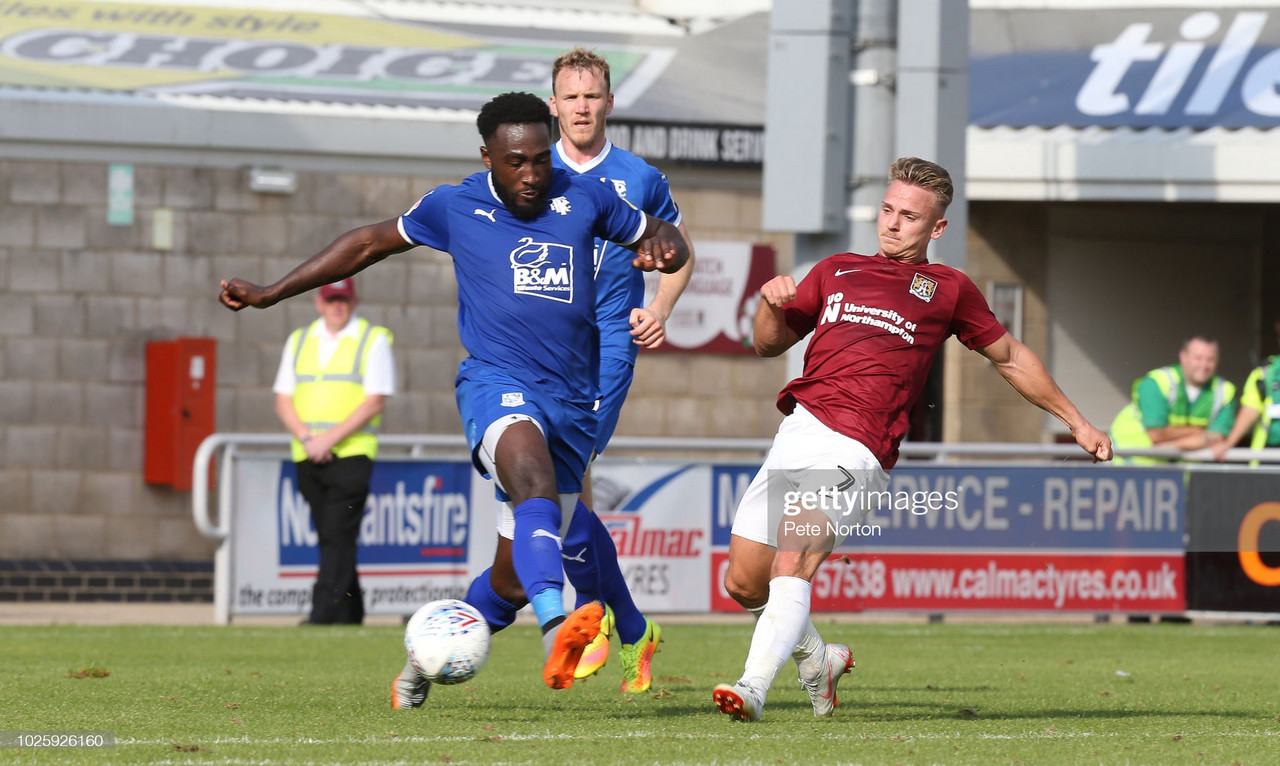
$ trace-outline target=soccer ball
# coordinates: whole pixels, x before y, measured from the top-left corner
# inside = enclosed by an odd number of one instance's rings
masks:
[[[462,683],[474,677],[486,662],[490,647],[490,631],[482,615],[470,605],[454,598],[431,602],[421,607],[407,623],[404,641],[410,662],[421,675],[436,684],[447,685]]]

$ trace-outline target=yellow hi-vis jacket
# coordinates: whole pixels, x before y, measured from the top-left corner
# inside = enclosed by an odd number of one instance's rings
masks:
[[[1280,356],[1270,358],[1261,366],[1252,371],[1245,383],[1241,397],[1241,404],[1259,412],[1260,416],[1255,426],[1249,446],[1253,449],[1280,446],[1280,408],[1277,404],[1276,390],[1280,390]]]
[[[1142,411],[1139,405],[1139,387],[1148,378],[1153,379],[1167,403],[1169,410],[1167,426],[1193,426],[1208,427],[1223,409],[1234,401],[1236,392],[1234,385],[1215,374],[1206,386],[1211,395],[1207,400],[1202,394],[1193,404],[1186,399],[1180,368],[1169,366],[1153,370],[1133,383],[1131,390],[1132,401],[1115,417],[1109,433],[1115,448],[1151,448],[1153,444],[1143,423]],[[1153,458],[1116,458],[1116,464],[1157,464],[1165,461]]]
[[[313,433],[327,431],[346,419],[364,401],[363,375],[373,339],[379,335],[384,335],[389,346],[393,342],[392,334],[384,327],[372,325],[368,320],[361,318],[357,320],[355,337],[342,337],[335,351],[324,368],[320,368],[318,333],[323,331],[323,319],[319,319],[308,326],[294,331],[287,342],[294,347],[294,369],[296,381],[293,403],[300,418]],[[337,444],[332,452],[339,458],[362,455],[375,459],[377,451],[377,434],[382,419],[379,414],[362,428]],[[307,459],[305,449],[298,439],[292,441],[292,457],[296,463]]]

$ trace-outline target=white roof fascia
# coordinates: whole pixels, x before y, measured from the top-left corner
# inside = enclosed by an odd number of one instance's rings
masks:
[[[106,93],[80,93],[70,98],[66,93],[25,90],[0,93],[0,136],[8,154],[17,145],[26,147],[80,145],[158,150],[246,152],[279,156],[331,155],[417,161],[442,160],[477,161],[480,141],[473,111],[457,110],[313,104],[238,100],[233,108],[223,99],[187,96],[172,102],[128,99],[128,108],[120,108],[124,97]]]
[[[967,133],[966,192],[970,200],[1078,201],[1091,200],[1256,202],[1280,202],[1280,177],[1273,169],[1280,167],[1280,144],[1274,131],[1253,129],[1165,130],[1161,129],[979,128],[970,126]]]

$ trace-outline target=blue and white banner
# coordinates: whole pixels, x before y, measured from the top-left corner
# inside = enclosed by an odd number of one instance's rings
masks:
[[[490,484],[477,476],[468,462],[460,461],[382,461],[375,464],[359,534],[358,566],[368,614],[409,614],[428,601],[444,598],[462,598],[472,577],[491,563],[497,506]],[[318,565],[317,536],[308,506],[298,489],[293,465],[290,461],[246,458],[237,459],[236,494],[233,524],[233,614],[306,613],[310,607],[311,591]]]
[[[820,574],[815,609],[1181,609],[1183,540],[1187,513],[1182,470],[1154,468],[899,465],[876,509],[849,523],[863,531],[849,538]],[[722,586],[734,513],[757,469],[755,465],[601,458],[592,468],[596,509],[618,549],[619,562],[638,605],[646,612],[737,611]],[[492,562],[498,506],[491,483],[480,478],[465,459],[377,463],[360,533],[359,566],[368,614],[408,614],[430,599],[462,597],[471,579]],[[318,558],[309,510],[298,492],[291,462],[247,457],[238,459],[232,540],[233,614],[306,613]],[[985,587],[1003,577],[1032,585],[1011,595]],[[906,587],[917,580],[929,582],[928,593]],[[834,589],[830,567],[843,568]],[[956,586],[950,590],[934,587],[945,578]]]
[[[873,533],[846,541],[851,546],[870,548],[970,548],[984,550],[1182,550],[1186,515],[1182,472],[1176,469],[1101,469],[1091,466],[1067,467],[930,467],[901,466],[892,471],[886,501],[857,521],[874,529]]]

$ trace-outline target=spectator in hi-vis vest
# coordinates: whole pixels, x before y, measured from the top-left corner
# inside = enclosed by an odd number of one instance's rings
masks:
[[[1224,440],[1214,445],[1212,449],[1215,458],[1220,461],[1224,459],[1226,451],[1237,444],[1246,433],[1253,429],[1253,435],[1247,447],[1254,450],[1280,446],[1280,405],[1276,404],[1280,397],[1280,356],[1272,356],[1261,365],[1253,370],[1247,379],[1240,394],[1239,407],[1233,426]]]
[[[1110,435],[1116,450],[1161,447],[1175,447],[1185,451],[1210,448],[1224,441],[1235,418],[1235,385],[1216,375],[1219,353],[1218,342],[1197,334],[1184,342],[1178,356],[1178,364],[1155,369],[1135,381],[1132,387],[1132,401],[1113,420]],[[1155,464],[1163,461],[1152,458],[1117,458],[1116,463]]]
[[[320,287],[314,303],[321,318],[293,332],[285,345],[274,386],[277,416],[292,435],[292,457],[295,462],[299,490],[307,502],[318,536],[319,562],[310,615],[303,624],[361,624],[365,612],[356,567],[358,537],[378,445],[377,435],[385,398],[395,393],[391,332],[355,315],[357,300],[354,282],[348,278]]]

